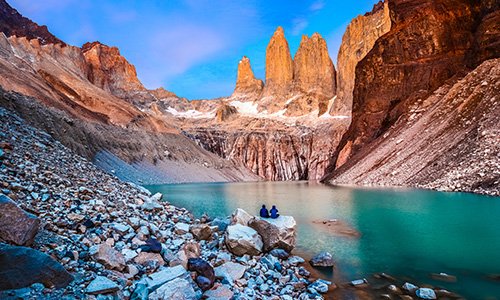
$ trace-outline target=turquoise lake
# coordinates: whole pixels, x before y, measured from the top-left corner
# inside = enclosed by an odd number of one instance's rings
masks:
[[[457,292],[469,299],[500,299],[500,281],[494,281],[491,276],[500,274],[500,197],[490,197],[464,193],[449,193],[411,189],[376,189],[341,187],[333,187],[311,182],[258,182],[254,183],[210,183],[146,186],[150,191],[163,193],[166,200],[174,205],[187,208],[198,218],[205,212],[211,217],[227,217],[237,208],[242,208],[252,214],[257,214],[261,204],[276,205],[281,214],[294,216],[298,225],[298,244],[295,251],[308,258],[321,251],[328,251],[333,254],[338,272],[329,279],[348,281],[365,277],[378,272],[384,272],[417,284],[427,283]],[[332,233],[312,221],[337,219],[348,224],[360,233],[360,237],[342,236]],[[442,272],[457,276],[458,281],[453,284],[430,279],[430,274]]]

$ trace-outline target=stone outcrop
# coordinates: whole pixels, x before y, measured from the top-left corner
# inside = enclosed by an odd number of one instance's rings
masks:
[[[86,43],[82,47],[82,51],[88,66],[88,71],[87,78],[95,85],[117,96],[123,96],[131,92],[143,91],[146,90],[138,78],[135,67],[124,58],[117,47],[110,47],[99,42]]]
[[[294,75],[293,79],[294,83],[294,92],[319,94],[324,95],[328,98],[332,98],[335,94],[336,86],[336,72],[332,61],[329,55],[326,42],[319,33],[314,33],[310,38],[304,34],[299,47],[294,58]]]
[[[217,122],[221,123],[222,122],[226,121],[231,117],[237,114],[239,112],[238,111],[235,107],[223,102],[219,106],[216,111],[215,117]]]
[[[249,221],[248,226],[256,230],[262,238],[263,244],[263,250],[267,252],[278,248],[290,252],[295,248],[296,242],[296,220],[291,216],[280,216],[276,219],[255,217]]]
[[[245,56],[240,60],[238,65],[236,86],[234,91],[233,96],[234,97],[242,96],[255,98],[259,97],[263,89],[264,85],[263,80],[256,79],[252,70],[249,58]]]
[[[283,108],[284,99],[289,95],[292,87],[293,75],[293,61],[290,52],[288,43],[285,37],[283,27],[278,27],[271,39],[266,50],[266,76],[265,85],[263,93],[264,97],[271,98],[266,100],[261,99],[260,102],[261,107],[271,113],[275,112]]]
[[[432,92],[453,76],[465,71],[471,57],[476,57],[478,44],[475,35],[483,22],[491,24],[489,18],[498,6],[498,3],[484,1],[481,6],[480,1],[468,2],[454,0],[426,1],[389,0],[389,7],[392,21],[391,30],[377,40],[373,48],[356,67],[356,82],[353,94],[352,124],[343,139],[333,160],[332,168],[339,167],[366,145],[383,134],[404,113],[408,111],[408,107]],[[499,51],[491,51],[488,43],[482,52],[483,58],[500,55]],[[491,36],[485,40],[492,40]]]
[[[49,32],[46,26],[40,26],[36,23],[18,13],[18,11],[13,8],[4,0],[0,0],[0,32],[2,32],[8,37],[10,36],[25,37],[29,40],[36,39],[43,45],[51,43],[54,44],[59,44],[66,45],[64,43]]]
[[[33,242],[39,228],[40,220],[34,215],[27,213],[17,206],[17,204],[8,197],[0,193],[0,240],[18,245],[31,245]]]
[[[373,47],[377,39],[389,31],[391,27],[391,23],[389,9],[388,0],[377,3],[371,12],[353,19],[348,26],[342,38],[342,42],[339,49],[337,66],[338,70],[337,76],[337,98],[332,107],[330,113],[332,115],[350,115],[352,108],[353,92],[355,81],[355,72],[358,62],[364,58]]]
[[[42,252],[30,248],[24,247],[12,246],[4,244],[0,244],[0,290],[17,289],[27,287],[35,283],[41,283],[47,287],[63,288],[73,281],[73,276],[66,271],[63,266],[48,255]]]
[[[241,256],[246,254],[254,256],[255,255],[259,255],[262,251],[263,243],[260,235],[253,229],[247,226],[239,224],[228,226],[226,233],[225,240],[226,245],[229,251],[237,256]]]

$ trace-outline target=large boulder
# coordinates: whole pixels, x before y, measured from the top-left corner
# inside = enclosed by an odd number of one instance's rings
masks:
[[[294,218],[290,216],[280,216],[276,219],[255,217],[249,221],[248,226],[257,231],[262,238],[263,244],[263,250],[266,252],[276,248],[281,248],[290,253],[294,248],[296,244],[296,222]]]
[[[17,289],[27,287],[35,283],[41,283],[48,287],[63,288],[73,281],[73,276],[66,271],[63,266],[54,260],[49,256],[39,251],[26,247],[12,246],[4,244],[0,244],[0,290]]]
[[[244,210],[240,208],[237,208],[233,213],[231,217],[231,225],[240,224],[244,226],[248,226],[248,222],[254,217],[248,213]]]
[[[236,224],[234,225],[228,226],[225,237],[225,242],[227,247],[229,251],[238,256],[241,256],[246,254],[254,256],[259,254],[262,252],[263,244],[261,236],[253,229],[247,226],[244,226],[240,224]]]
[[[26,212],[17,206],[17,204],[8,197],[0,193],[0,240],[18,245],[24,245],[28,246],[32,244],[39,227],[40,221],[37,217]]]

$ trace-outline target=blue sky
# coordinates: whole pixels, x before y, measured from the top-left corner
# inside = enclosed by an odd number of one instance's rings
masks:
[[[64,0],[6,0],[18,11],[38,23],[47,25],[52,33],[69,44],[80,46],[86,42],[97,40],[107,45],[118,46],[121,52],[137,69],[140,80],[149,88],[163,87],[179,95],[190,99],[211,98],[230,95],[234,87],[238,62],[244,54],[250,58],[254,72],[258,78],[265,79],[265,48],[277,26],[283,26],[293,57],[298,47],[302,34],[320,33],[327,41],[330,53],[335,63],[342,35],[351,19],[372,9],[377,0],[340,1],[334,0],[247,0],[243,1],[231,0]]]

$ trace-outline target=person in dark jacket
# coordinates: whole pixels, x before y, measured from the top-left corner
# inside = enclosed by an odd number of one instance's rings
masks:
[[[273,205],[270,211],[271,217],[271,218],[275,219],[279,217],[278,211],[275,205]]]
[[[262,208],[260,210],[260,217],[265,218],[269,218],[269,213],[265,205],[262,205]]]

